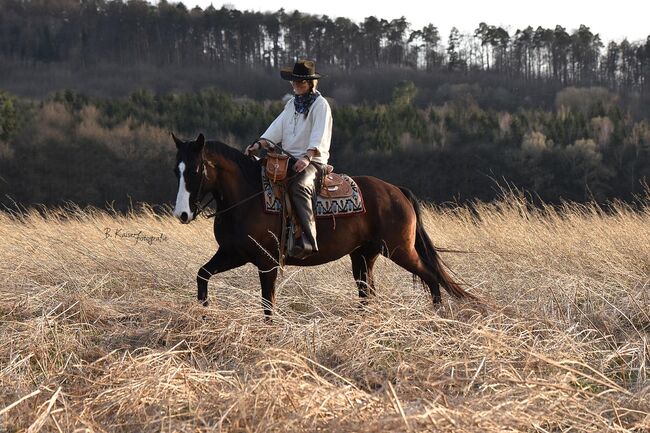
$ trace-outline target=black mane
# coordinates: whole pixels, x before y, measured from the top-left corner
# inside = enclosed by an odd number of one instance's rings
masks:
[[[261,187],[261,167],[259,163],[252,158],[245,155],[240,151],[222,142],[211,140],[205,141],[205,146],[208,151],[218,154],[229,160],[235,162],[241,171],[245,179],[249,182],[255,184],[257,187]]]

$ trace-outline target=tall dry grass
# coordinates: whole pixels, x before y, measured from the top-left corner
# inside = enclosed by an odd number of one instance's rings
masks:
[[[215,250],[210,221],[202,219],[186,227],[147,209],[125,216],[78,208],[0,216],[0,431],[166,431],[445,431],[468,432],[505,431],[646,431],[650,430],[649,339],[650,210],[617,205],[608,214],[593,205],[532,210],[523,199],[513,196],[498,203],[444,210],[428,208],[424,224],[437,245],[470,252],[442,255],[447,263],[484,302],[483,306],[449,300],[434,311],[428,292],[413,284],[409,274],[383,259],[377,265],[378,296],[360,312],[347,258],[318,268],[288,268],[279,280],[277,309],[273,325],[263,322],[257,274],[250,265],[214,277],[210,284],[211,307],[205,309],[195,304],[195,271]]]

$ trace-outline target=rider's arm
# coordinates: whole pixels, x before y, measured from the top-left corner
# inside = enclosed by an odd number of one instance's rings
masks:
[[[321,103],[315,104],[311,107],[313,111],[312,116],[313,121],[309,144],[307,148],[309,154],[313,153],[313,156],[317,156],[321,153],[329,151],[332,131],[332,116],[330,107],[326,100],[323,99]]]

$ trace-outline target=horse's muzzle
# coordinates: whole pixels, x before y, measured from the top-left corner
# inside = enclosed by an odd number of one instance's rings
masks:
[[[186,224],[190,223],[194,218],[194,215],[192,214],[187,214],[189,213],[184,211],[179,214],[175,214],[181,223]]]

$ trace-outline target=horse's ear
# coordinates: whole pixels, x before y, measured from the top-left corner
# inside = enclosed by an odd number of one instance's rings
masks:
[[[203,134],[201,133],[200,133],[197,138],[195,142],[193,147],[195,151],[200,151],[204,148],[205,142],[205,138]]]
[[[175,143],[177,148],[180,148],[183,143],[184,145],[184,142],[175,136],[176,135],[172,132],[171,134],[173,139]]]

